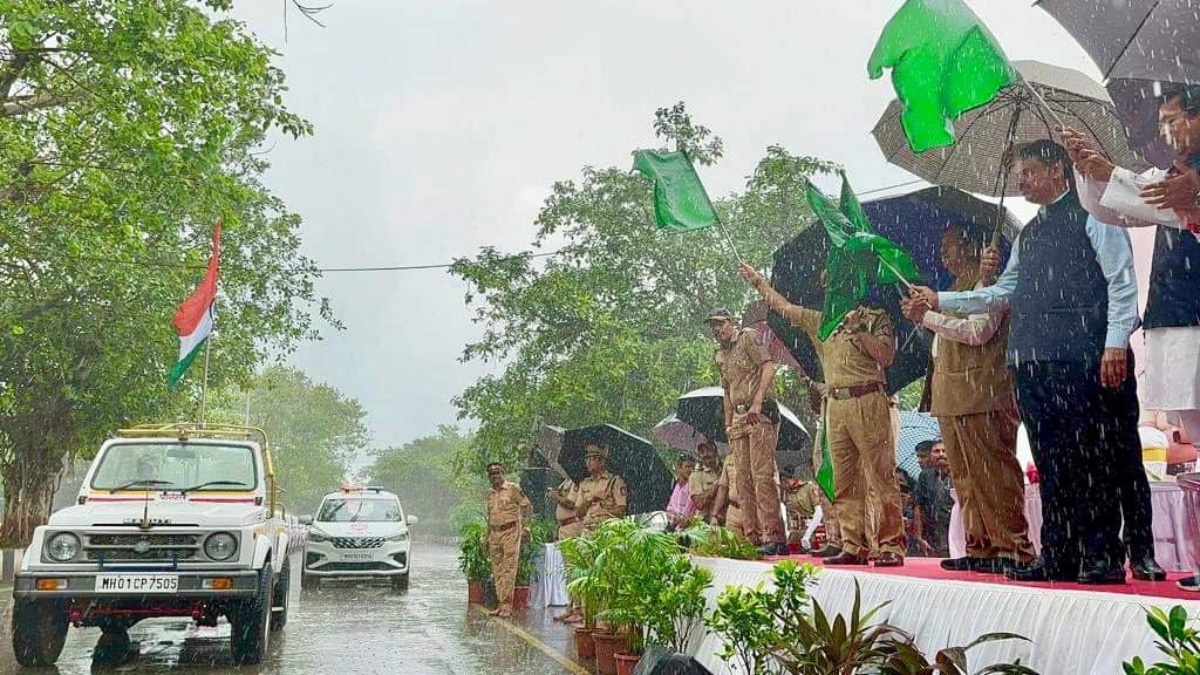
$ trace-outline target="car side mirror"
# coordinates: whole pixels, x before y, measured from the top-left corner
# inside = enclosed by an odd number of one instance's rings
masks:
[[[309,515],[304,515],[299,517],[299,523],[306,526],[311,526],[314,521],[313,516]]]
[[[406,519],[407,525],[412,526],[416,525],[420,522],[416,515],[408,515]]]

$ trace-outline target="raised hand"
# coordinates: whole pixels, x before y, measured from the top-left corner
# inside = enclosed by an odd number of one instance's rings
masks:
[[[900,303],[901,310],[906,319],[917,325],[922,324],[925,314],[929,309],[923,299],[903,298]]]
[[[1186,210],[1200,208],[1200,174],[1193,169],[1176,176],[1146,186],[1139,194],[1146,203],[1160,209]]]
[[[760,274],[751,266],[747,263],[743,262],[738,264],[738,270],[743,279],[752,286],[756,287],[760,284],[765,282]]]
[[[937,292],[928,287],[922,286],[915,286],[911,292],[911,297],[924,303],[927,308],[935,311],[939,308]]]
[[[989,245],[985,249],[981,257],[980,266],[980,279],[995,279],[998,275],[1000,271],[1000,253],[998,247],[993,245]]]

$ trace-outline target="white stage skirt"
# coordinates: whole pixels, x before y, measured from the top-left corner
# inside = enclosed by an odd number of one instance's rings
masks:
[[[930,656],[946,646],[964,646],[983,633],[1010,632],[1026,636],[1032,642],[1012,641],[983,644],[968,653],[971,673],[986,665],[1020,658],[1022,663],[1046,675],[1110,675],[1123,673],[1121,663],[1138,655],[1151,664],[1158,660],[1154,634],[1146,624],[1145,607],[1184,605],[1193,617],[1200,612],[1200,603],[1144,596],[1069,590],[1052,590],[994,583],[939,580],[825,569],[812,593],[830,615],[841,613],[848,616],[852,608],[856,578],[861,586],[864,610],[891,601],[877,617],[913,634],[920,649]],[[752,586],[771,579],[771,564],[695,557],[696,562],[714,571],[714,586],[709,595],[710,607],[721,590],[730,585]],[[694,642],[692,654],[716,675],[734,672],[717,655],[720,649],[719,637],[707,633]]]

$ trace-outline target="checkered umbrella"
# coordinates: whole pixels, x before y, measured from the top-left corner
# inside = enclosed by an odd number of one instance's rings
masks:
[[[917,445],[924,441],[941,439],[941,433],[937,420],[927,413],[908,411],[900,412],[901,422],[900,436],[897,440],[897,466],[912,478],[916,479],[921,471],[916,454]]]

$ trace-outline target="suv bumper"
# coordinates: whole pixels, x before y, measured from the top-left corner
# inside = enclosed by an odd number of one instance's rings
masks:
[[[185,571],[154,573],[178,576],[178,591],[168,593],[98,592],[96,588],[96,578],[102,574],[123,574],[119,571],[87,572],[25,571],[17,573],[14,581],[13,594],[14,599],[96,599],[117,601],[124,600],[145,600],[183,598],[226,598],[251,597],[256,593],[259,575],[256,570],[224,570]],[[66,583],[66,588],[56,588],[52,590],[38,590],[38,580],[58,580]],[[215,580],[228,580],[228,588],[213,588]]]
[[[306,546],[304,560],[304,573],[310,576],[326,578],[383,577],[401,576],[408,573],[410,565],[410,542],[396,542],[376,549],[364,550],[352,550],[338,549],[330,544],[322,543],[315,543],[310,540]]]

